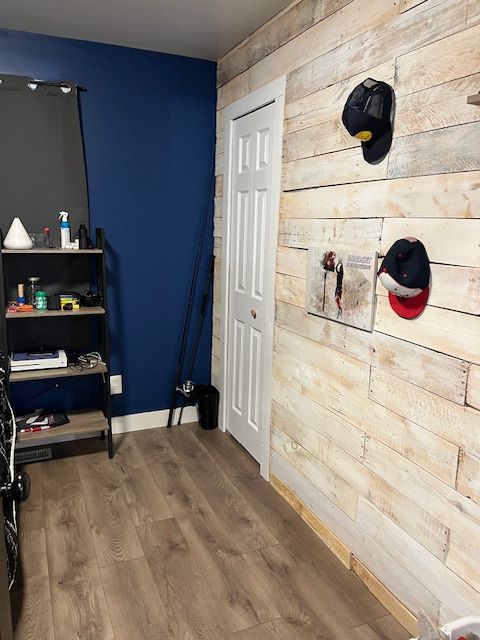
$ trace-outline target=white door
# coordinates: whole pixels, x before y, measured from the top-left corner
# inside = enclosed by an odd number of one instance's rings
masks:
[[[262,386],[266,323],[271,322],[272,302],[265,299],[266,232],[269,227],[269,216],[278,214],[271,211],[273,134],[274,130],[275,107],[273,103],[234,121],[231,169],[231,197],[229,287],[227,365],[227,429],[247,450],[256,460],[260,462],[262,430],[261,420],[263,399],[261,391]]]

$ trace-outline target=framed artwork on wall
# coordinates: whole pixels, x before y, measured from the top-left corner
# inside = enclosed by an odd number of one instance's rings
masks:
[[[378,252],[370,252],[358,251],[335,245],[308,248],[307,263],[306,309],[309,313],[369,331],[373,330],[375,306],[375,295]]]

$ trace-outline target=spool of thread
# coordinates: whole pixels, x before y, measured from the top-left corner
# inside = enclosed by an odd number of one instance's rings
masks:
[[[17,297],[17,301],[19,305],[19,306],[23,306],[25,304],[24,289],[24,284],[20,282],[17,286],[17,290],[18,292]]]

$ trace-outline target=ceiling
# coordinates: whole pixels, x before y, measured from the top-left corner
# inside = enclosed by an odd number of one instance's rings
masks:
[[[218,60],[234,46],[291,3],[291,0],[0,0],[0,28],[6,28],[126,46],[212,60]]]

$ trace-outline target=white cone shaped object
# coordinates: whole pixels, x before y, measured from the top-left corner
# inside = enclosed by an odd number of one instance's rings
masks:
[[[15,217],[4,240],[4,248],[19,250],[31,249],[33,247],[33,243],[30,237],[22,223],[18,217]]]

